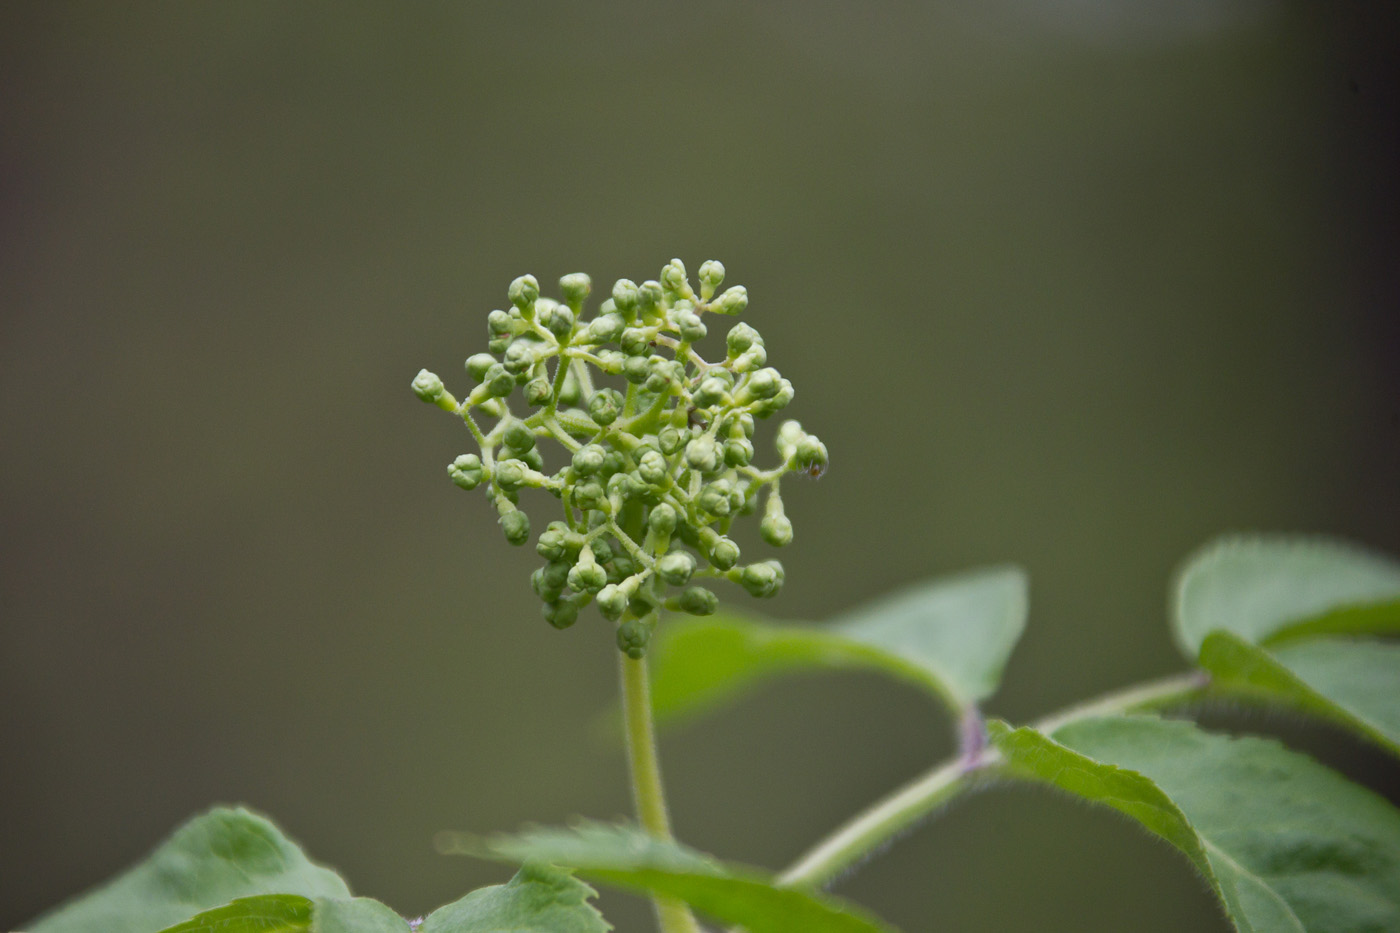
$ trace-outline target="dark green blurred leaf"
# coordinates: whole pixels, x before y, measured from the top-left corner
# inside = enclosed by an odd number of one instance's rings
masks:
[[[311,863],[299,848],[266,819],[242,808],[216,808],[187,822],[141,863],[104,885],[45,916],[28,928],[29,933],[156,933],[205,911],[254,895],[298,895],[304,898],[350,898],[348,887],[334,872]]]
[[[1192,660],[1211,631],[1230,631],[1250,643],[1261,644],[1312,635],[1379,632],[1400,630],[1400,563],[1342,542],[1319,538],[1279,537],[1229,537],[1213,543],[1194,556],[1180,573],[1175,593],[1174,620],[1177,639]]]
[[[1011,774],[1053,785],[1083,798],[1118,809],[1182,850],[1201,870],[1239,930],[1335,933],[1400,929],[1400,812],[1381,798],[1306,757],[1265,739],[1216,736],[1187,723],[1142,717],[1115,717],[1074,721],[1049,736],[994,723],[993,736]]]
[[[447,851],[518,863],[545,863],[570,868],[586,878],[630,890],[671,897],[685,902],[720,922],[740,925],[750,933],[876,933],[892,929],[834,897],[774,886],[770,878],[751,868],[727,865],[678,844],[661,842],[632,827],[585,822],[569,829],[540,828],[513,836],[499,836],[488,839],[458,838],[444,846]]]
[[[1027,582],[1022,570],[1003,566],[923,583],[850,612],[821,627],[768,623],[728,612],[700,620],[669,621],[652,653],[656,660],[653,700],[658,717],[665,718],[701,711],[779,674],[817,669],[875,669],[918,685],[946,702],[955,712],[994,693],[1006,661],[1023,629],[1028,609]]]

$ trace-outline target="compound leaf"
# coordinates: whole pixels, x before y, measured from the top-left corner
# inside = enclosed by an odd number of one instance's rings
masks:
[[[697,620],[671,620],[663,629],[653,652],[656,662],[653,701],[658,718],[675,717],[713,706],[764,680],[786,673],[817,669],[861,668],[882,671],[928,690],[958,711],[994,693],[1008,657],[1023,629],[1028,611],[1027,582],[1022,570],[1002,566],[920,584],[847,613],[822,626],[769,623],[729,613]]]
[[[1348,727],[1393,752],[1400,753],[1400,645],[1358,639],[1318,638],[1289,642],[1267,649],[1249,643],[1229,632],[1215,632],[1207,637],[1201,648],[1200,664],[1232,695],[1285,702]]]
[[[679,844],[656,840],[634,827],[582,822],[569,829],[539,828],[516,835],[478,839],[471,837],[443,838],[443,850],[509,862],[553,865],[573,871],[583,878],[629,890],[682,900],[717,921],[742,927],[751,933],[891,933],[891,928],[837,899],[810,891],[777,887],[770,877],[754,869],[724,864]]]
[[[1182,850],[1205,876],[1238,930],[1254,933],[1356,933],[1360,931],[1400,929],[1400,812],[1381,798],[1315,762],[1268,739],[1216,736],[1188,723],[1145,717],[1109,717],[1079,720],[1058,728],[1050,738],[1032,730],[994,724],[993,736],[1009,774],[1046,783],[1121,811]]]
[[[331,870],[315,865],[268,820],[243,808],[216,808],[187,822],[142,862],[107,883],[48,914],[26,929],[31,933],[156,933],[195,915],[255,894],[298,895],[304,898],[350,898],[346,883]]]
[[[1193,661],[1206,637],[1213,631],[1229,631],[1250,643],[1267,644],[1314,635],[1359,634],[1400,631],[1400,562],[1341,542],[1320,538],[1271,536],[1267,537],[1228,537],[1209,545],[1188,561],[1178,579],[1174,599],[1174,622],[1177,639]]]
[[[1187,565],[1178,582],[1174,617],[1178,638],[1212,677],[1212,685],[1231,695],[1266,702],[1279,702],[1332,720],[1395,752],[1400,752],[1400,648],[1373,640],[1339,637],[1400,630],[1400,563],[1338,542],[1313,538],[1229,538],[1208,547]]]
[[[597,895],[592,888],[562,871],[542,866],[529,865],[523,868],[506,884],[482,888],[430,914],[419,929],[419,933],[505,933],[509,931],[548,931],[552,933],[605,933],[613,928],[588,901]]]

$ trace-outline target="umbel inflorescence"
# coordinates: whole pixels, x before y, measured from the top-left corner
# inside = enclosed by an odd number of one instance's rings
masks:
[[[744,322],[728,329],[725,358],[710,363],[693,348],[708,333],[707,314],[737,315],[747,307],[747,290],[735,285],[718,294],[725,268],[714,260],[701,265],[695,290],[680,259],[664,266],[659,281],[618,280],[592,320],[582,320],[592,281],[585,273],[568,274],[559,281],[562,302],[542,297],[534,276],[519,276],[508,289],[511,308],[488,314],[489,352],[472,355],[464,364],[476,387],[459,403],[435,373],[423,369],[412,383],[418,397],[462,418],[481,451],[458,456],[447,470],[453,482],[467,491],[484,485],[509,543],[520,546],[530,538],[530,520],[519,507],[520,490],[542,487],[562,502],[563,519],[550,522],[535,544],[544,562],[530,580],[548,621],[559,629],[572,625],[591,601],[608,620],[618,622],[617,645],[631,657],[642,657],[661,609],[706,616],[717,609],[717,596],[700,581],[727,578],[757,597],[772,597],[783,586],[782,564],[772,559],[742,564],[739,546],[727,535],[735,518],[754,513],[763,497],[762,539],[777,548],[793,540],[779,485],[790,471],[820,476],[829,462],[826,447],[794,421],[784,421],[775,436],[779,463],[766,471],[753,465],[755,423],[787,407],[794,395],[791,383],[767,363],[767,351],[759,332]],[[567,454],[551,474],[538,442],[548,437]],[[510,407],[518,389],[529,413]],[[477,414],[496,420],[485,429]]]

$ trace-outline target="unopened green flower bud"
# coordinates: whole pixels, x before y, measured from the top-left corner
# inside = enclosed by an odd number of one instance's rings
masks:
[[[611,545],[605,540],[601,538],[597,538],[592,543],[591,547],[596,561],[601,564],[605,564],[613,559],[613,550]]]
[[[521,452],[532,449],[536,446],[536,439],[532,430],[519,420],[513,420],[503,434],[503,440],[506,447],[514,451]]]
[[[651,374],[651,365],[647,357],[640,355],[627,356],[622,367],[622,375],[631,383],[639,385],[645,383]]]
[[[660,283],[654,280],[646,280],[639,287],[638,310],[644,319],[655,313],[662,303],[664,296],[663,288]]]
[[[691,432],[689,428],[672,426],[667,426],[661,430],[658,436],[658,443],[663,453],[670,457],[687,446],[691,438]]]
[[[713,376],[703,379],[693,395],[694,404],[700,407],[709,407],[723,403],[728,396],[728,386],[723,379]]]
[[[653,357],[651,363],[648,376],[643,386],[649,393],[658,394],[666,391],[673,385],[673,371],[668,361],[658,357]]]
[[[719,468],[720,462],[720,456],[713,439],[707,436],[702,435],[691,440],[685,447],[685,458],[690,467],[704,474],[716,472]]]
[[[577,621],[579,612],[578,606],[571,600],[559,600],[542,605],[542,611],[545,619],[556,629],[565,629],[573,625]]]
[[[614,285],[612,291],[612,299],[618,312],[628,321],[634,319],[640,297],[637,285],[629,279],[619,279]]]
[[[509,490],[518,489],[526,484],[527,478],[527,466],[517,459],[506,459],[497,463],[494,477],[497,484],[504,489]]]
[[[738,571],[732,571],[727,575],[732,579],[737,575],[737,582],[751,595],[757,598],[769,598],[776,595],[782,587],[785,577],[781,563],[774,559],[748,565]]]
[[[646,647],[651,635],[651,626],[638,619],[633,619],[622,623],[617,630],[617,643],[620,650],[635,660],[641,659],[645,654]]]
[[[704,486],[696,500],[698,506],[706,512],[716,516],[723,516],[729,514],[730,510],[729,494],[731,490],[728,484],[721,480]]]
[[[543,326],[557,337],[564,337],[572,331],[575,321],[575,314],[568,306],[547,300],[541,300],[536,303],[536,313],[540,323]]]
[[[465,367],[468,374],[476,383],[484,382],[486,374],[490,367],[498,362],[492,354],[486,353],[479,353],[473,355],[466,360]]]
[[[626,465],[622,454],[616,450],[607,450],[602,468],[600,472],[605,476],[610,476],[624,470]]]
[[[717,569],[728,570],[737,564],[740,556],[740,551],[737,545],[730,539],[720,534],[712,528],[702,526],[699,530],[698,538],[700,547],[710,561]]]
[[[412,389],[419,399],[449,411],[455,411],[457,407],[456,401],[446,390],[440,378],[430,371],[422,369],[412,382]]]
[[[516,331],[516,322],[510,313],[502,310],[494,310],[487,316],[488,336],[492,338],[507,337],[513,336]]]
[[[741,404],[746,404],[751,401],[772,398],[781,388],[781,375],[777,370],[770,368],[764,368],[750,374],[735,398]]]
[[[695,557],[686,551],[674,551],[663,556],[656,563],[656,574],[660,579],[669,584],[678,586],[686,584],[696,569]]]
[[[753,406],[754,413],[761,417],[766,418],[786,407],[791,402],[795,395],[793,387],[789,380],[782,378],[779,389],[772,397],[758,403]]]
[[[624,553],[615,553],[610,565],[609,580],[613,582],[620,582],[636,573],[639,569],[635,561],[628,555]]]
[[[564,589],[562,585],[555,586],[548,580],[545,570],[541,568],[534,571],[531,576],[531,586],[536,595],[544,602],[553,602],[559,600],[562,595]]]
[[[767,354],[764,346],[756,344],[734,358],[731,364],[732,369],[739,373],[747,373],[762,367],[767,361]]]
[[[794,455],[798,444],[808,435],[797,420],[787,420],[780,425],[775,436],[775,446],[779,455],[786,460]]]
[[[537,446],[521,452],[517,453],[518,458],[533,470],[542,473],[544,466],[543,458]]]
[[[534,305],[540,294],[537,279],[532,275],[524,275],[513,280],[509,286],[508,293],[509,300],[523,312]]]
[[[640,459],[638,469],[642,479],[649,484],[656,485],[664,481],[669,472],[666,458],[657,450],[648,450]]]
[[[643,328],[625,328],[620,337],[620,345],[623,352],[629,356],[645,356],[651,348],[651,333]]]
[[[701,586],[692,586],[686,588],[681,594],[678,600],[678,608],[685,613],[698,616],[707,616],[712,614],[718,609],[719,603],[718,597],[711,591]]]
[[[763,346],[763,340],[759,332],[747,323],[740,322],[730,329],[726,338],[726,342],[730,357],[735,357],[755,346]]]
[[[732,467],[739,467],[746,466],[751,463],[754,455],[754,448],[752,442],[743,437],[731,439],[724,444],[723,452],[725,464]]]
[[[574,453],[572,459],[572,466],[575,472],[583,476],[595,475],[601,471],[606,461],[607,451],[598,444],[589,444]]]
[[[700,316],[691,310],[681,310],[674,312],[671,316],[673,325],[680,334],[683,340],[694,343],[702,339],[707,335],[707,329]]]
[[[727,315],[735,315],[740,313],[747,307],[748,299],[746,288],[742,286],[734,286],[728,289],[717,298],[710,302],[709,309],[714,312]]]
[[[449,476],[455,484],[464,489],[471,490],[479,485],[483,477],[483,469],[482,464],[478,456],[474,454],[464,454],[457,457],[448,468]]]
[[[586,546],[581,552],[579,560],[570,572],[568,578],[569,586],[579,592],[595,593],[606,585],[606,572],[595,560],[590,548]]]
[[[652,508],[648,517],[648,525],[651,531],[659,535],[669,535],[675,531],[678,519],[677,513],[673,507],[663,502]]]
[[[515,376],[500,363],[495,363],[487,370],[483,383],[491,397],[503,398],[511,394],[516,384]]]
[[[501,525],[508,543],[515,546],[523,545],[528,540],[530,527],[528,516],[521,510],[512,510],[501,515]]]
[[[588,412],[593,421],[602,427],[612,424],[621,413],[623,405],[623,398],[615,389],[605,388],[597,391],[589,398],[587,406]]]
[[[621,618],[627,607],[628,597],[617,584],[608,584],[601,589],[597,595],[595,601],[602,615],[610,621],[616,621]]]
[[[760,533],[765,542],[775,547],[782,547],[792,542],[793,532],[791,521],[785,515],[781,499],[776,493],[770,493],[767,500],[764,517],[760,524]]]
[[[577,486],[574,491],[574,502],[581,508],[587,510],[605,509],[606,497],[604,487],[596,481],[591,480]]]
[[[588,332],[590,341],[600,343],[608,343],[618,340],[626,326],[622,315],[614,314],[602,314],[589,323]]]
[[[813,477],[819,477],[825,472],[829,464],[829,458],[826,446],[815,435],[807,435],[800,440],[795,449],[794,461],[797,468],[806,472]]]
[[[577,313],[591,291],[591,279],[586,273],[572,273],[562,277],[559,283],[562,295],[569,306]]]
[[[550,559],[540,570],[543,581],[549,586],[562,591],[567,584],[568,575],[573,566],[572,559]]]
[[[667,292],[677,297],[689,298],[693,296],[693,292],[688,282],[686,270],[683,262],[679,258],[674,258],[662,269],[660,281],[663,289]]]
[[[528,404],[532,406],[540,406],[545,404],[552,395],[552,385],[546,377],[538,377],[530,380],[525,387],[525,396]]]
[[[723,282],[725,275],[725,268],[721,262],[714,260],[708,260],[701,265],[698,271],[698,277],[701,284],[701,298],[708,301]]]
[[[569,554],[568,544],[568,531],[566,526],[559,522],[552,522],[540,536],[536,544],[536,550],[539,555],[549,561],[561,561]]]
[[[512,342],[503,355],[503,365],[510,372],[517,375],[531,368],[536,361],[539,345],[531,340],[520,338]]]

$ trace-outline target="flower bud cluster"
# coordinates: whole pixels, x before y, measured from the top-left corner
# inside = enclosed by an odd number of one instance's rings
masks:
[[[785,579],[780,562],[769,559],[746,564],[729,531],[735,518],[761,510],[760,537],[775,548],[791,543],[793,533],[780,496],[780,480],[791,471],[820,476],[829,462],[825,445],[794,421],[783,422],[775,436],[779,463],[767,471],[753,465],[755,423],[784,409],[793,400],[793,385],[770,365],[760,332],[740,321],[727,329],[724,358],[709,362],[693,348],[721,318],[743,312],[749,299],[742,285],[723,289],[724,266],[712,260],[701,265],[696,289],[679,259],[670,261],[655,281],[618,280],[590,320],[583,320],[592,280],[580,272],[560,279],[560,301],[544,297],[534,276],[516,278],[507,290],[511,307],[487,315],[488,351],[468,357],[465,368],[475,387],[459,402],[433,372],[421,371],[411,386],[419,398],[460,416],[480,448],[450,463],[448,477],[462,489],[485,488],[509,543],[521,546],[530,539],[531,523],[519,503],[522,488],[542,488],[562,502],[563,518],[548,523],[535,541],[543,564],[530,579],[547,621],[560,629],[572,625],[590,602],[617,627],[617,645],[633,658],[643,656],[661,609],[703,615],[714,613],[719,600],[706,584],[723,577],[758,597],[772,597]],[[548,471],[539,441],[548,438],[565,453]],[[516,394],[523,396],[525,411],[511,406]]]

